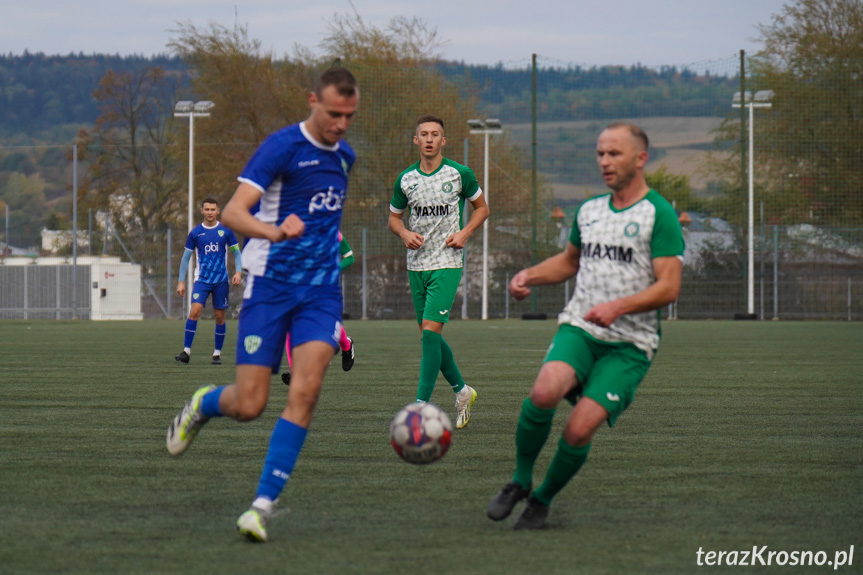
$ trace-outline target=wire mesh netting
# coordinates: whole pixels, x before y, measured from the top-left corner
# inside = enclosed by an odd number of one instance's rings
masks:
[[[541,58],[486,68],[440,63],[419,68],[381,63],[346,62],[356,73],[362,89],[361,110],[347,138],[358,154],[341,228],[357,259],[342,275],[346,314],[353,318],[414,318],[405,265],[405,247],[385,226],[395,177],[418,157],[411,138],[416,118],[425,112],[446,118],[446,156],[473,169],[491,207],[485,251],[482,232],[473,234],[466,250],[463,287],[454,301],[452,318],[480,318],[485,296],[489,318],[558,313],[573,290],[572,283],[536,288],[534,297],[518,303],[507,295],[506,284],[517,271],[563,249],[578,206],[586,199],[605,192],[594,158],[597,135],[609,121],[637,122],[651,138],[647,181],[677,207],[687,244],[683,288],[678,302],[662,312],[676,318],[730,318],[753,307],[758,318],[863,319],[863,207],[859,141],[848,144],[851,120],[843,119],[847,94],[832,84],[831,74],[811,74],[804,94],[747,59],[741,83],[741,57],[652,69],[639,66],[595,68]],[[154,195],[155,183],[123,169],[116,155],[131,156],[131,146],[121,137],[80,142],[82,185],[77,256],[111,257],[140,266],[140,315],[145,318],[185,316],[184,302],[174,291],[187,228],[187,171],[191,126],[164,113],[159,121],[167,135],[140,148],[151,167],[161,164],[163,195]],[[0,148],[3,166],[17,166],[23,157],[32,157],[30,169],[3,175],[6,212],[0,281],[0,318],[89,316],[102,292],[87,268],[74,282],[70,273],[44,271],[44,279],[12,264],[21,258],[62,267],[72,263],[70,226],[29,250],[41,229],[53,229],[52,215],[34,219],[18,199],[41,202],[47,215],[60,193],[50,188],[59,147]],[[222,102],[218,102],[210,117],[195,123],[195,224],[200,200],[210,195],[225,203],[237,184],[235,179],[261,137],[238,129]],[[734,93],[769,89],[774,93],[769,108],[733,108]],[[268,120],[272,127],[303,119],[307,111],[301,90],[292,104]],[[502,135],[471,135],[468,118],[500,119]],[[108,166],[117,171],[109,201],[86,203],[105,184]],[[232,288],[230,316],[236,317],[242,288]],[[531,122],[535,95],[536,125]]]

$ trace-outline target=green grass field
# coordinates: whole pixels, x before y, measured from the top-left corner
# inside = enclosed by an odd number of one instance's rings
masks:
[[[855,546],[854,564],[839,572],[863,572],[863,326],[859,323],[724,322],[665,322],[662,348],[634,403],[613,429],[600,430],[585,468],[554,501],[546,530],[514,533],[511,519],[497,524],[485,518],[485,503],[512,476],[515,427],[519,410],[555,328],[554,322],[492,321],[454,322],[444,330],[465,376],[480,393],[468,429],[456,432],[452,449],[439,463],[415,467],[399,460],[388,442],[391,415],[414,398],[421,349],[415,324],[406,321],[348,322],[347,329],[357,342],[357,364],[348,374],[333,361],[305,448],[282,498],[282,513],[271,523],[269,544],[252,546],[235,535],[234,522],[253,497],[270,432],[286,398],[286,387],[274,376],[269,409],[256,422],[211,421],[184,457],[171,459],[164,445],[166,425],[200,384],[232,382],[235,322],[229,322],[225,365],[209,366],[213,322],[201,321],[190,365],[175,363],[184,328],[181,321],[115,322],[0,322],[0,573],[376,573],[561,574],[696,573],[696,551],[744,550],[766,545],[771,550],[836,552]],[[551,440],[539,460],[537,481],[542,477],[568,409],[560,408]],[[453,396],[442,377],[432,398],[454,417]],[[709,572],[745,573],[766,568],[712,567]],[[826,566],[778,569],[798,573],[833,571]]]

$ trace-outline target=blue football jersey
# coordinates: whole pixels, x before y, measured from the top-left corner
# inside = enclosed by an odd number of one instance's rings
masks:
[[[196,265],[194,275],[194,280],[210,284],[215,284],[229,281],[226,264],[228,248],[239,244],[235,234],[218,221],[215,226],[211,228],[206,227],[203,223],[195,227],[188,235],[185,247],[189,251],[195,251],[196,259]]]
[[[262,222],[278,225],[290,214],[295,214],[303,220],[306,227],[302,236],[275,243],[259,238],[249,239],[243,250],[243,265],[251,275],[271,278],[290,283],[309,285],[330,285],[338,282],[340,253],[338,236],[343,205],[346,197],[348,174],[355,160],[355,153],[347,143],[342,141],[331,147],[315,140],[302,123],[289,126],[269,136],[256,151],[238,179],[255,187],[262,193],[261,201],[252,208],[253,215]]]

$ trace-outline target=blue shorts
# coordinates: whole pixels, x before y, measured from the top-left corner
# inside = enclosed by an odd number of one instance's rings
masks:
[[[236,354],[236,365],[252,364],[270,367],[274,373],[278,373],[287,334],[291,333],[291,348],[312,341],[322,341],[332,346],[335,352],[339,347],[343,303],[340,285],[312,286],[286,283],[259,276],[248,276],[239,321]]]
[[[229,293],[229,282],[223,282],[216,284],[212,284],[196,281],[194,281],[191,299],[193,304],[198,303],[205,307],[207,299],[212,295],[212,304],[213,308],[223,310],[229,307],[228,299]]]

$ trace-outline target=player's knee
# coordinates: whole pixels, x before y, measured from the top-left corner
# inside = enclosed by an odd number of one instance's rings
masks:
[[[537,382],[531,389],[529,393],[529,400],[537,407],[545,409],[555,408],[560,399],[559,394],[549,387],[541,384],[541,382]]]
[[[291,405],[298,411],[307,414],[312,414],[318,401],[319,395],[318,393],[310,392],[305,393],[299,393],[291,397]]]
[[[256,397],[241,397],[237,399],[235,412],[237,421],[250,421],[255,419],[262,414],[266,406],[266,398],[261,399]]]
[[[543,409],[550,409],[557,406],[557,399],[546,389],[535,385],[530,391],[528,395],[532,404]]]
[[[579,447],[589,444],[595,431],[592,427],[578,422],[576,422],[567,426],[564,431],[564,441],[570,445],[570,446]]]

